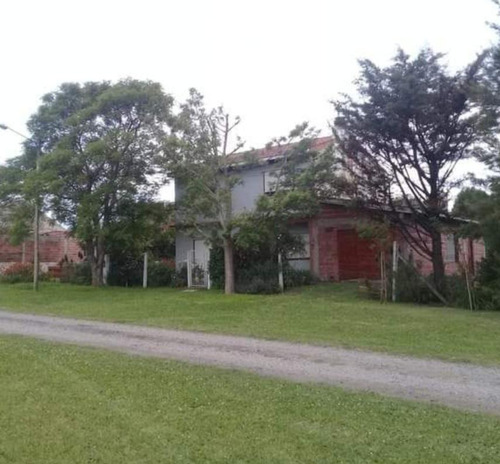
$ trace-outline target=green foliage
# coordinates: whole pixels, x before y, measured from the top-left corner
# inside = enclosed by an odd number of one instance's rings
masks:
[[[174,266],[170,263],[167,263],[159,261],[154,261],[148,264],[148,287],[159,287],[170,286],[174,284],[176,271]]]
[[[396,278],[397,301],[428,305],[438,305],[442,304],[435,294],[431,291],[429,287],[420,276],[422,271],[417,267],[416,269],[412,266],[400,261]],[[445,296],[450,306],[468,309],[470,308],[469,297],[466,279],[463,274],[454,274],[456,275],[446,276],[446,286],[447,292]],[[425,280],[432,282],[432,275],[425,276]],[[476,291],[472,289],[474,299]],[[478,305],[477,309],[486,309]]]
[[[33,215],[35,207],[34,197],[27,184],[27,178],[29,173],[24,166],[20,166],[18,160],[8,160],[5,166],[0,166],[0,234],[8,236],[13,245],[19,245],[32,233]]]
[[[33,272],[34,268],[32,263],[14,263],[2,271],[0,275],[0,282],[12,284],[17,283],[23,283],[33,282]],[[49,276],[45,273],[41,272],[39,274],[39,281],[48,280]]]
[[[113,260],[120,260],[120,255],[129,255],[140,257],[146,251],[150,251],[155,258],[171,258],[175,256],[175,229],[170,226],[174,219],[174,208],[173,204],[154,201],[136,201],[132,202],[124,202],[117,208],[116,217],[109,225],[107,234],[108,240],[107,250]]]
[[[66,283],[80,285],[90,285],[92,280],[90,264],[85,261],[78,263],[63,262],[62,264],[61,275],[60,279],[61,283]]]
[[[414,303],[419,304],[425,304],[436,303],[437,298],[435,296],[424,282],[416,276],[416,271],[420,273],[420,270],[407,265],[400,261],[396,278],[397,301]]]
[[[479,286],[476,291],[476,296],[478,308],[486,310],[500,310],[500,255],[498,251],[489,249],[487,253],[486,257],[482,262],[480,266],[477,279]]]
[[[210,251],[210,259],[208,265],[212,288],[219,289],[224,288],[225,278],[224,253],[222,247],[212,247]]]
[[[174,205],[157,202],[133,202],[123,204],[118,210],[119,215],[110,227],[108,247],[111,264],[110,274],[108,279],[109,285],[128,286],[142,285],[143,271],[143,256],[146,249],[150,255],[150,265],[163,259],[171,259],[175,257],[175,230],[168,224],[173,221]],[[158,277],[158,282],[165,282],[165,279]],[[170,277],[164,285],[168,285],[172,279]]]
[[[261,294],[271,294],[280,292],[278,279],[279,269],[276,256],[272,254],[269,248],[263,247],[256,249],[246,249],[236,248],[235,253],[235,264],[236,290],[238,293]],[[286,261],[283,265],[284,282],[285,288],[291,288],[315,283],[315,279],[309,271],[303,270],[296,270],[289,264]],[[211,250],[209,266],[210,275],[213,288],[223,288],[224,280],[224,261],[223,250],[219,248],[215,248]]]
[[[111,261],[110,272],[108,276],[108,284],[112,286],[121,286],[130,287],[143,285],[143,280],[144,260],[143,255],[136,257],[132,255],[121,255],[119,260]],[[148,260],[148,287],[160,287],[176,285],[176,272],[172,263],[152,260]]]
[[[187,278],[187,265],[183,264],[180,268],[176,269],[172,279],[172,286],[178,288],[188,287],[187,286],[188,281]]]
[[[241,121],[238,117],[232,119],[221,107],[210,110],[206,110],[202,94],[191,88],[189,98],[181,107],[173,132],[164,145],[165,161],[164,167],[167,173],[176,179],[176,186],[179,194],[176,203],[177,212],[176,225],[190,234],[196,234],[219,245],[225,244],[227,259],[231,260],[231,238],[234,230],[233,215],[231,203],[232,188],[240,182],[239,174],[232,168],[234,156],[243,145],[240,139],[232,140],[233,131]],[[225,287],[227,293],[234,293],[234,274],[227,272]]]
[[[266,262],[255,262],[247,265],[247,267],[239,267],[236,271],[236,289],[238,293],[261,294],[267,294],[278,293],[280,290],[278,280],[278,265],[274,262],[268,261]]]
[[[469,97],[468,90],[478,78],[477,62],[459,73],[450,73],[442,61],[443,55],[424,48],[414,59],[400,50],[389,66],[381,68],[369,60],[360,61],[361,72],[357,82],[357,95],[334,102],[336,114],[335,123],[336,140],[345,157],[344,166],[350,173],[356,196],[363,203],[391,214],[391,218],[415,252],[430,259],[433,264],[434,285],[443,294],[445,289],[445,275],[441,244],[442,219],[448,216],[447,205],[451,189],[456,188],[459,183],[453,176],[456,163],[470,156],[484,135],[480,117]],[[405,215],[399,214],[401,207],[411,214]],[[419,238],[423,233],[426,239]]]
[[[185,228],[197,231],[205,237],[222,243],[222,239],[232,233],[231,196],[231,189],[240,182],[239,176],[231,167],[235,153],[244,145],[238,137],[232,146],[228,146],[230,136],[241,120],[237,117],[231,120],[221,107],[210,110],[205,109],[203,95],[191,88],[189,98],[182,105],[172,134],[164,145],[165,161],[164,167],[167,173],[175,178],[178,187],[182,193],[177,200],[178,217],[177,222]],[[204,227],[199,227],[202,222]]]
[[[141,238],[133,236],[139,229],[130,224],[135,220],[135,204],[148,202],[156,192],[158,187],[154,175],[158,173],[156,161],[172,120],[171,109],[174,100],[164,93],[160,85],[152,82],[127,79],[113,84],[109,82],[90,82],[83,84],[65,83],[55,92],[46,95],[37,113],[32,116],[28,124],[34,139],[43,141],[41,170],[37,177],[46,187],[48,205],[59,221],[70,226],[76,238],[83,244],[92,268],[94,284],[101,285],[104,256],[111,242],[121,240],[131,241],[130,235],[139,242]],[[128,227],[123,226],[128,218]]]
[[[112,286],[122,286],[126,287],[142,285],[143,267],[143,259],[141,255],[139,255],[126,252],[111,256],[110,263],[110,268],[108,276],[108,284]]]

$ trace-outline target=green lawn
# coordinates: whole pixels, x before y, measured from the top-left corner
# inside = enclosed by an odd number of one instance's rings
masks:
[[[39,293],[35,294],[27,284],[0,285],[0,307],[12,310],[175,328],[243,335],[256,337],[350,347],[489,364],[500,364],[500,312],[473,312],[465,310],[425,307],[406,304],[381,304],[357,296],[356,286],[344,284],[330,284],[314,286],[282,295],[241,295],[227,296],[215,291],[186,292],[174,289],[110,288],[95,289],[88,287],[43,283]]]
[[[446,408],[383,398],[375,395],[347,393],[337,388],[289,383],[247,374],[53,344],[14,337],[0,337],[0,463],[38,464],[121,463],[312,463],[406,463],[500,463],[500,417],[464,413]]]

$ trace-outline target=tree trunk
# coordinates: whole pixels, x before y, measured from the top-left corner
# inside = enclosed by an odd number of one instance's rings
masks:
[[[225,278],[225,294],[233,294],[235,291],[235,286],[234,263],[234,246],[233,241],[231,237],[224,239],[223,247],[224,249]]]
[[[441,295],[446,296],[446,290],[445,269],[442,248],[441,232],[437,231],[431,232],[432,244],[432,255],[433,277],[434,284],[436,289]]]

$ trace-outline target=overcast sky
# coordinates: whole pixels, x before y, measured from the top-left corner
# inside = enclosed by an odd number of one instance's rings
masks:
[[[196,87],[204,94],[209,105],[224,105],[231,113],[242,117],[239,134],[252,147],[262,146],[272,137],[285,134],[297,123],[308,120],[326,134],[333,115],[329,101],[340,93],[350,91],[358,71],[357,58],[370,58],[378,64],[386,64],[400,47],[413,54],[425,45],[446,53],[450,66],[455,69],[465,65],[494,40],[494,35],[485,23],[496,20],[496,8],[490,0],[312,0],[305,1],[257,0],[143,0],[139,1],[119,0],[43,0],[13,0],[3,2],[0,20],[1,67],[0,94],[0,122],[25,133],[25,122],[38,107],[41,95],[54,90],[65,81],[114,80],[127,77],[157,81],[178,100],[186,98],[189,87]],[[19,139],[15,134],[0,131],[0,162],[20,153]]]

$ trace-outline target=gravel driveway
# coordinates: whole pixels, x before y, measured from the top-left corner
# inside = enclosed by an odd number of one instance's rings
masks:
[[[301,382],[312,382],[339,386],[352,390],[374,392],[402,398],[435,403],[471,411],[485,412],[500,415],[500,368],[413,358],[362,351],[263,340],[241,337],[162,329],[138,326],[16,313],[0,311],[0,334],[15,334],[58,342],[97,347],[139,355],[178,360],[226,368],[250,371],[261,375],[281,378]]]

